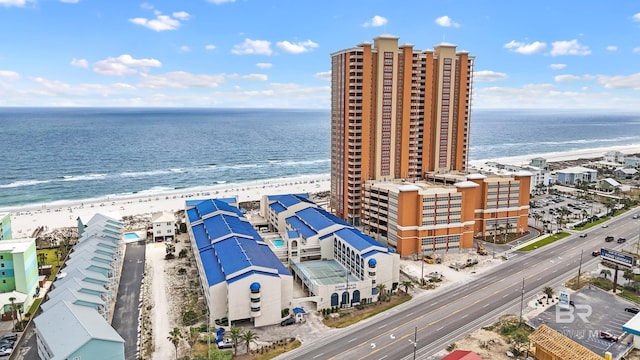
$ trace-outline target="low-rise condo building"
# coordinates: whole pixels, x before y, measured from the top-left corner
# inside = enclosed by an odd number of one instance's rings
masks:
[[[3,320],[8,320],[12,318],[17,319],[16,311],[23,313],[29,309],[39,289],[38,276],[38,267],[36,253],[35,239],[31,238],[26,238],[22,239],[5,240],[0,242],[0,306],[2,306]]]
[[[12,237],[11,222],[10,213],[0,213],[0,240],[10,240]]]
[[[473,247],[474,237],[498,236],[502,234],[527,231],[529,200],[530,173],[523,172],[513,176],[496,176],[488,177],[477,173],[465,176],[443,175],[439,177],[446,183],[393,181],[389,182],[369,181],[365,183],[363,214],[364,232],[393,248],[402,256],[423,255],[453,251]]]

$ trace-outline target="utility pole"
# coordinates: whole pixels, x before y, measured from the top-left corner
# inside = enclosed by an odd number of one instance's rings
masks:
[[[581,267],[583,255],[584,250],[582,248],[580,259],[579,267],[578,271],[577,284],[577,288],[579,291],[580,287],[580,283]]]
[[[417,325],[415,328],[414,335],[414,339],[413,344],[414,348],[413,355],[413,360],[417,359],[416,358],[417,342]]]
[[[523,308],[525,289],[525,280],[523,277],[522,286],[521,296],[520,313],[520,321],[519,326],[522,325],[523,319]]]

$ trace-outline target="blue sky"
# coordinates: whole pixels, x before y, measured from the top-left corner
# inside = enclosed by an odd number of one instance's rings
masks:
[[[437,1],[415,0],[380,1],[222,0],[172,0],[141,2],[126,0],[0,0],[0,106],[230,107],[330,109],[330,54],[385,33],[400,36],[400,43],[413,43],[416,49],[429,49],[443,41],[452,43],[476,57],[473,100],[473,108],[582,108],[640,110],[640,2],[631,0],[607,1],[499,1],[481,0]]]

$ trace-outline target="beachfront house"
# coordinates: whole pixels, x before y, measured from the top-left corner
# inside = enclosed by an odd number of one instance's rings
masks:
[[[620,164],[624,163],[625,156],[622,152],[618,151],[613,151],[613,150],[605,153],[603,157],[605,162]]]
[[[290,308],[293,295],[293,278],[291,274],[239,209],[226,202],[214,199],[187,202],[186,210],[188,234],[195,253],[195,259],[209,313],[211,325],[227,323],[231,324],[235,321],[249,320],[257,327],[278,324],[282,321],[282,311]]]
[[[561,184],[567,184],[572,185],[576,184],[580,182],[592,183],[597,181],[597,170],[579,166],[562,169],[556,172],[557,176],[557,182]]]
[[[548,164],[546,159],[541,157],[535,157],[537,158],[530,159],[530,161],[529,165],[540,169],[548,170]]]
[[[17,312],[24,313],[29,309],[39,289],[38,278],[38,267],[36,253],[35,239],[31,238],[24,238],[22,239],[5,240],[0,242],[0,306],[2,306],[2,320],[5,321],[20,318]]]
[[[165,241],[170,242],[174,240],[176,231],[176,221],[174,213],[165,211],[153,213],[151,221],[152,225],[153,237],[154,241],[158,242]]]
[[[627,167],[636,168],[640,167],[640,157],[630,156],[629,157],[625,157],[624,162],[624,166]]]
[[[615,191],[617,189],[621,189],[621,184],[615,180],[611,178],[607,178],[600,180],[598,183],[597,188],[602,191],[611,192]]]
[[[623,167],[615,169],[613,173],[616,179],[621,180],[629,180],[634,178],[638,174],[638,170],[634,168],[627,168],[629,167],[621,168]]]
[[[3,240],[10,240],[12,237],[11,222],[10,213],[0,213],[0,241]]]

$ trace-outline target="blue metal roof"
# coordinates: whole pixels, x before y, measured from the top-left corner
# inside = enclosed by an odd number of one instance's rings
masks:
[[[277,274],[268,272],[253,270],[251,270],[243,273],[237,276],[232,277],[227,279],[227,283],[232,283],[236,281],[240,280],[253,275],[261,275],[277,277],[280,276]]]
[[[298,231],[294,230],[290,230],[288,231],[287,232],[287,236],[292,239],[294,238],[298,238],[299,236]]]
[[[339,236],[359,251],[367,250],[374,247],[374,250],[378,250],[386,253],[386,248],[385,248],[370,237],[353,228],[344,228],[334,232]]]
[[[296,212],[296,215],[317,232],[328,227],[335,225],[336,223],[328,218],[314,207],[310,207]]]
[[[316,231],[315,231],[302,221],[296,216],[292,216],[286,219],[286,221],[295,229],[302,235],[306,238],[308,238],[317,235]]]
[[[200,255],[204,270],[209,286],[220,283],[225,280],[225,276],[223,271],[218,262],[216,254],[212,248],[200,251]]]
[[[193,222],[200,218],[213,213],[219,210],[233,213],[241,215],[241,211],[237,208],[231,205],[224,199],[205,199],[207,200],[194,201],[192,202],[190,201],[186,204],[193,207],[187,210],[187,214],[190,221]]]
[[[196,222],[198,224],[191,226],[193,234],[200,255],[209,286],[225,281],[231,281],[236,278],[250,275],[255,270],[250,270],[251,267],[262,267],[268,269],[274,269],[276,273],[259,272],[265,274],[274,276],[291,274],[290,273],[247,220],[246,222],[238,211],[234,211],[232,216],[225,208],[225,213],[221,213],[208,217],[209,213],[201,212],[206,211],[215,212],[229,206],[214,200],[207,202],[201,202],[194,208],[188,210],[190,223]],[[235,274],[233,279],[228,276]],[[206,218],[200,222],[204,216]]]
[[[293,307],[293,313],[296,314],[302,313],[302,314],[306,313],[304,309],[299,307],[295,307],[294,309]]]
[[[269,205],[276,213],[279,213],[287,209],[282,205],[282,204],[278,202],[274,202]]]

